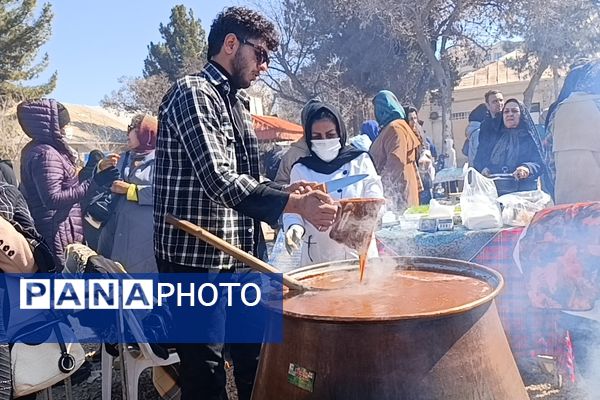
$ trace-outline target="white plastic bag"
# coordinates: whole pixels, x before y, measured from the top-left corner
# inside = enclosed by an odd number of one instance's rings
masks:
[[[503,206],[502,213],[502,219],[504,224],[512,226],[527,226],[532,219],[536,212],[553,205],[550,195],[540,190],[533,191],[515,192],[498,197],[497,201]]]
[[[463,225],[467,228],[473,230],[503,227],[500,210],[497,201],[498,196],[494,182],[482,175],[473,168],[468,168],[465,177],[463,191],[460,198],[461,212],[461,217]]]

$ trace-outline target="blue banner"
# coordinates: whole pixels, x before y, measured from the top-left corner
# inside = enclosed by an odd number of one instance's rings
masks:
[[[0,274],[0,316],[3,324],[0,328],[0,342],[44,343],[57,341],[89,343],[155,343],[164,344],[187,343],[277,343],[282,341],[282,305],[283,291],[281,274],[239,273],[216,273],[189,274],[98,274],[88,273],[77,275],[34,274],[30,275]]]

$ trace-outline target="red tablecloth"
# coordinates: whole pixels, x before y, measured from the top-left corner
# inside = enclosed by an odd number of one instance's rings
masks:
[[[524,228],[510,228],[501,230],[490,239],[470,261],[489,267],[501,273],[505,282],[503,290],[496,300],[499,315],[512,351],[517,360],[531,359],[539,355],[549,355],[557,358],[559,371],[570,380],[574,380],[573,355],[571,344],[568,332],[558,325],[560,311],[537,309],[532,306],[527,295],[526,281],[513,259],[513,251]],[[398,256],[395,250],[378,239],[378,246],[380,255]]]
[[[516,358],[534,357],[539,354],[549,355],[557,358],[560,371],[573,380],[574,378],[572,349],[569,334],[558,325],[558,315],[559,311],[538,309],[531,306],[527,293],[526,282],[513,259],[513,250],[522,232],[522,228],[502,230],[472,261],[491,268],[501,273],[505,281],[505,285],[503,290],[496,300],[500,318],[504,327],[510,346]]]

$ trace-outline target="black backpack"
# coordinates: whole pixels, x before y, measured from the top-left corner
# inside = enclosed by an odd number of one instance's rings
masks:
[[[103,223],[103,224],[109,220],[113,212],[114,208],[114,204],[111,191],[105,191],[99,192],[92,197],[88,206],[85,211],[95,220]]]
[[[103,226],[110,218],[113,214],[116,202],[116,199],[109,188],[102,187],[91,197],[87,207],[85,208],[84,212],[90,215],[95,220],[101,222]],[[125,157],[120,170],[120,178],[124,180],[124,169],[128,162],[129,152],[125,152]]]

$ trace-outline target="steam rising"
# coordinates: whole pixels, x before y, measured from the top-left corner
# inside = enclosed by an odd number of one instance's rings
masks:
[[[395,318],[423,313],[436,312],[463,305],[488,295],[493,289],[487,282],[471,277],[458,275],[444,271],[429,271],[398,263],[398,258],[375,258],[370,260],[369,270],[364,281],[359,283],[356,273],[357,260],[346,263],[336,263],[328,267],[314,269],[314,275],[301,280],[309,286],[328,290],[308,292],[287,298],[284,305],[285,310],[296,314],[337,317],[354,319],[373,318]]]
[[[353,199],[340,200],[340,206],[338,210],[338,215],[334,223],[330,232],[330,237],[337,242],[345,245],[363,255],[367,253],[369,245],[378,222],[379,213],[384,203],[384,199],[376,199],[359,198]]]
[[[593,399],[598,398],[600,391],[598,380],[600,373],[600,285],[600,202],[564,205],[542,211],[535,216],[517,245],[520,265],[527,285],[527,293],[533,306],[537,308],[536,312],[556,322],[561,331],[569,330],[574,354],[576,383],[578,387],[588,392],[586,398]],[[539,337],[548,332],[538,332],[539,328],[536,324],[527,324],[530,337]],[[549,350],[560,358],[565,346],[561,341],[558,351]],[[553,312],[548,309],[563,310]]]

